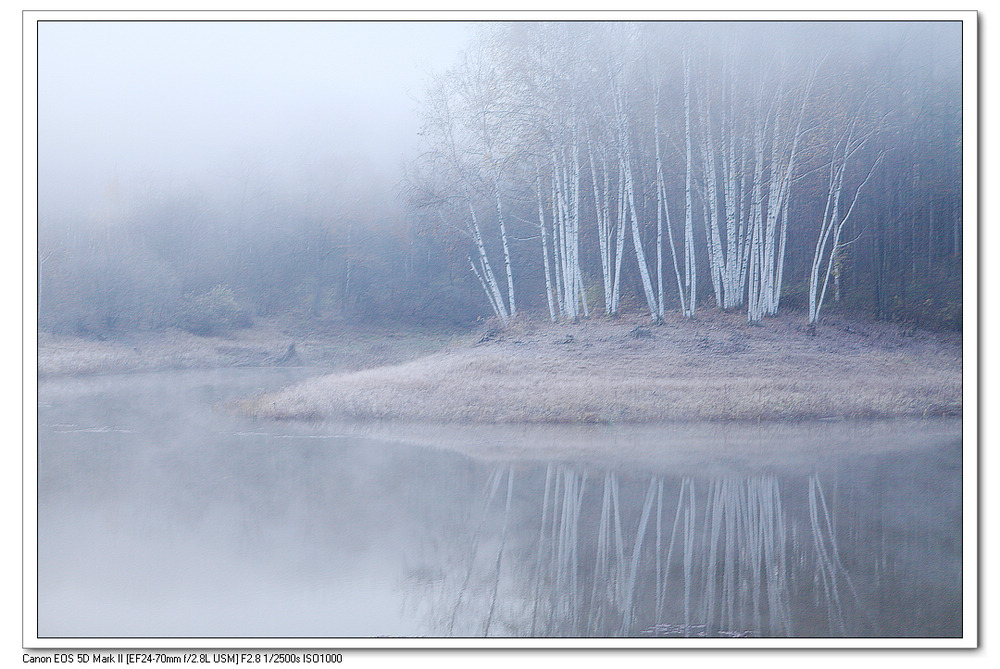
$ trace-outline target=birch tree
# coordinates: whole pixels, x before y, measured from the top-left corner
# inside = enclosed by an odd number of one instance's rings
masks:
[[[688,296],[686,304],[682,304],[682,311],[687,318],[693,316],[696,301],[697,283],[696,259],[694,243],[693,208],[693,181],[692,132],[691,105],[690,54],[687,50],[684,54],[684,127],[685,149],[685,206],[684,245],[685,269],[684,282]]]
[[[686,312],[685,297],[670,217],[662,159],[659,117],[660,99],[660,87],[658,82],[654,94],[654,108],[653,112],[656,173],[657,229],[657,275],[660,319],[665,314],[664,303],[663,268],[663,229],[666,228],[671,255],[672,264],[682,312]]]
[[[826,203],[810,268],[808,300],[808,323],[813,328],[819,318],[831,276],[838,272],[839,255],[846,243],[841,242],[842,231],[854,211],[863,190],[882,161],[885,153],[879,153],[854,191],[846,208],[842,203],[845,199],[845,179],[852,161],[876,132],[875,128],[860,130],[860,111],[850,121],[848,127],[832,148],[829,166],[828,189]]]
[[[772,85],[763,74],[757,86],[753,141],[754,179],[752,190],[752,220],[749,256],[748,317],[750,321],[759,321],[764,316],[777,314],[781,294],[788,229],[788,208],[791,188],[795,174],[798,147],[803,133],[803,120],[812,82],[811,75],[802,91],[797,91],[787,85],[787,73],[782,73]]]
[[[505,104],[503,97],[504,82],[499,80],[486,54],[480,49],[472,49],[464,54],[460,67],[455,70],[453,75],[459,100],[463,106],[463,115],[470,141],[468,149],[480,163],[480,178],[490,193],[495,212],[503,255],[503,263],[506,276],[507,304],[499,303],[496,310],[504,324],[516,317],[516,307],[512,263],[501,191],[501,172],[507,147],[503,146],[505,129],[511,126],[511,120],[516,112]]]
[[[589,314],[581,257],[584,174],[587,130],[580,91],[580,39],[586,38],[586,31],[572,24],[512,24],[496,27],[491,38],[498,47],[495,53],[496,66],[505,87],[510,153],[522,164],[510,171],[520,175],[523,183],[511,185],[513,191],[523,192],[535,211],[550,318],[574,321]]]
[[[840,109],[827,100],[837,90],[857,102],[858,87],[846,91],[839,73],[824,74],[819,96],[813,94],[817,60],[746,31],[721,48],[716,27],[682,28],[657,24],[520,23],[490,25],[479,38],[482,44],[446,76],[446,104],[433,140],[437,174],[449,211],[469,238],[469,266],[498,321],[509,322],[525,304],[547,311],[551,320],[578,321],[596,308],[611,316],[621,312],[634,292],[653,319],[662,319],[675,289],[681,314],[691,318],[699,304],[699,268],[706,277],[700,296],[711,290],[719,309],[745,308],[750,322],[778,313],[787,276],[809,278],[811,317],[815,319],[826,297],[865,286],[862,275],[841,286],[838,269],[846,247],[844,232],[861,214],[853,201],[859,194],[876,190],[859,171],[864,151],[854,150],[864,133],[827,140]],[[915,286],[917,267],[929,267],[948,251],[935,252],[939,237],[956,249],[959,228],[951,200],[937,193],[921,200],[922,216],[917,223],[889,203],[881,208],[894,216],[878,233],[879,245],[864,262],[875,264],[879,305],[886,301],[881,258],[897,259],[908,274],[900,283]],[[904,240],[892,237],[893,230],[910,235]]]
[[[750,229],[748,216],[750,212],[747,172],[750,167],[747,159],[753,135],[744,124],[744,119],[754,116],[749,109],[739,106],[745,97],[738,87],[738,78],[733,71],[740,57],[733,50],[724,55],[719,72],[711,76],[704,76],[698,89],[700,128],[698,145],[700,151],[702,179],[701,189],[706,211],[705,223],[709,271],[717,305],[725,310],[738,307],[744,304],[749,256]]]
[[[681,275],[669,213],[669,209],[661,148],[660,109],[661,88],[658,81],[654,91],[654,104],[653,113],[656,172],[657,228],[657,277],[659,301],[658,306],[660,318],[665,314],[664,303],[663,268],[663,247],[662,230],[666,227],[672,263],[682,313],[688,314],[684,285]]]
[[[587,138],[587,163],[590,168],[590,177],[593,194],[605,313],[611,315],[617,313],[617,298],[620,275],[617,270],[621,261],[621,252],[615,253],[617,246],[616,239],[623,238],[619,225],[621,218],[614,215],[616,198],[614,193],[607,148],[603,143],[596,141],[589,132]]]
[[[630,222],[631,235],[644,293],[651,316],[657,320],[663,318],[658,306],[659,302],[654,292],[639,227],[639,215],[636,205],[635,191],[636,187],[633,171],[633,166],[627,107],[627,98],[623,84],[619,80],[615,89],[615,108],[618,134],[616,147],[618,152],[619,170],[622,177],[622,209]]]
[[[428,145],[422,157],[437,181],[430,193],[423,196],[440,207],[449,207],[463,223],[462,229],[471,241],[475,251],[467,256],[470,268],[480,284],[494,314],[504,326],[516,315],[513,293],[512,267],[499,190],[499,170],[494,161],[492,137],[489,131],[488,109],[474,103],[476,71],[468,67],[471,63],[467,60],[465,72],[453,71],[433,83],[425,100],[423,133]],[[481,205],[484,190],[491,195],[497,211],[507,280],[506,295],[493,269],[476,206]],[[476,132],[469,133],[470,123]],[[484,161],[488,171],[483,174]],[[463,110],[466,114],[465,118],[460,117]],[[478,136],[479,143],[471,141]]]

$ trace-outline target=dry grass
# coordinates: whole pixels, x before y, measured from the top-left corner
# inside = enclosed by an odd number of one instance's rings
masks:
[[[907,331],[896,326],[830,320],[811,337],[799,316],[770,319],[757,326],[747,325],[741,315],[705,313],[692,322],[670,317],[662,326],[647,326],[636,320],[596,320],[570,325],[522,323],[475,345],[447,350],[401,364],[319,377],[272,394],[241,400],[235,407],[241,412],[259,418],[472,423],[627,423],[672,420],[770,420],[850,417],[952,416],[961,414],[961,337]]]
[[[293,342],[304,365],[336,370],[354,370],[404,361],[439,350],[451,341],[451,333],[432,333],[413,330],[402,332],[352,326],[339,321],[321,322],[287,318],[261,320],[254,327],[237,331],[228,336],[198,336],[179,329],[170,329],[157,333],[137,333],[103,341],[78,337],[40,333],[38,339],[38,373],[40,377],[199,368],[269,366],[277,363]]]

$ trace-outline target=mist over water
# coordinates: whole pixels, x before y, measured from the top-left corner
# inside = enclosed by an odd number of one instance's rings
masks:
[[[607,316],[642,319],[599,364],[636,363],[666,314],[719,332],[687,342],[683,380],[717,382],[701,359],[746,370],[731,378],[794,385],[796,375],[836,374],[869,348],[959,383],[963,295],[963,117],[962,20],[929,21],[675,22],[38,21],[38,328],[56,372],[41,379],[38,397],[38,635],[44,638],[555,637],[960,637],[962,630],[962,428],[960,419],[637,427],[634,441],[605,439],[624,426],[579,424],[528,426],[458,426],[354,426],[250,421],[227,412],[226,400],[273,390],[329,370],[314,368],[242,368],[60,377],[130,366],[281,364],[290,339],[349,369],[385,359],[386,341],[412,329],[482,331],[481,345],[500,338],[509,317],[596,326]],[[787,379],[748,352],[746,321],[800,318],[808,359],[769,339],[794,368]],[[901,413],[954,415],[962,404],[919,397]],[[570,362],[538,386],[557,393],[562,375],[578,374]],[[904,323],[892,337],[863,319]],[[590,346],[560,333],[556,346]],[[534,354],[515,329],[510,345]]]
[[[718,463],[671,468],[564,461],[481,462],[451,451],[350,436],[320,425],[257,424],[225,415],[217,407],[226,398],[291,382],[311,370],[243,370],[156,373],[45,381],[39,397],[39,634],[43,637],[223,637],[528,636],[955,636],[961,634],[961,440],[941,437],[943,422],[930,421],[925,446],[900,452],[880,443],[870,454],[814,453],[810,463],[769,461],[720,472]]]

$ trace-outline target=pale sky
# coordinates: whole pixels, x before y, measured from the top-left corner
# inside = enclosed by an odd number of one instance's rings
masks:
[[[41,22],[38,32],[38,102],[40,215],[64,214],[87,208],[100,198],[114,177],[126,190],[151,181],[188,184],[229,171],[242,162],[253,161],[279,173],[307,171],[311,161],[354,156],[392,170],[414,146],[418,124],[415,108],[428,75],[446,70],[472,33],[469,24],[429,22]]]

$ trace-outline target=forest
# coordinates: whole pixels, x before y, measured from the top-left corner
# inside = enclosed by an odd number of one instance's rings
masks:
[[[692,318],[709,308],[740,312],[750,323],[787,311],[813,327],[829,312],[945,330],[961,330],[963,246],[961,24],[938,23],[672,23],[484,23],[450,69],[433,74],[420,100],[420,150],[395,172],[380,171],[363,159],[339,157],[294,178],[272,179],[265,159],[231,165],[219,183],[167,184],[151,179],[142,190],[125,192],[112,180],[98,212],[40,216],[38,228],[39,329],[91,337],[178,326],[199,334],[223,333],[263,317],[283,315],[399,325],[454,326],[494,318],[501,326],[523,315],[560,322],[641,312],[655,323],[671,312]]]

